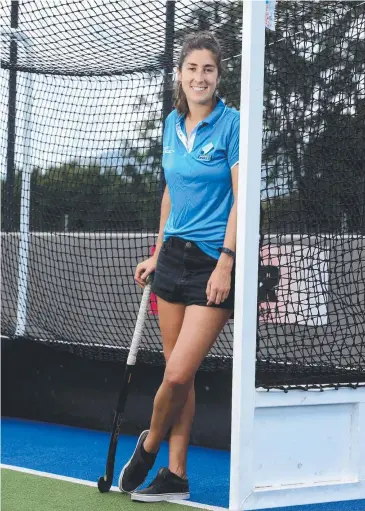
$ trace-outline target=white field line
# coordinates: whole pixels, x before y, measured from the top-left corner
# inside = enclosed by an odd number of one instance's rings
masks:
[[[3,464],[1,462],[0,468],[14,471],[42,477],[46,477],[48,478],[87,486],[97,488],[97,483],[95,482],[69,477],[51,473],[44,472],[16,466]],[[194,502],[181,500],[181,501],[175,500],[177,501],[171,501],[171,503],[175,503],[181,505],[212,511],[227,511],[227,508],[220,507],[216,506],[212,506]],[[113,485],[109,491],[120,492],[119,488]]]

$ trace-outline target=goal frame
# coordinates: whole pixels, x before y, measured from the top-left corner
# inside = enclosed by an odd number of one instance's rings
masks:
[[[280,391],[255,388],[255,371],[257,320],[257,285],[259,238],[260,196],[265,38],[265,0],[245,0],[243,4],[240,139],[240,167],[238,193],[237,249],[232,390],[230,500],[229,507],[232,511],[260,509],[365,498],[365,387],[304,391],[298,390]]]

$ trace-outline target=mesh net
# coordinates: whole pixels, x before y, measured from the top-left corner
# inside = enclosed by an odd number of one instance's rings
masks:
[[[141,295],[132,278],[137,263],[152,253],[158,229],[161,193],[164,183],[161,168],[161,141],[164,117],[171,111],[174,69],[184,35],[195,30],[213,29],[223,46],[224,74],[218,92],[228,105],[239,108],[242,10],[241,2],[132,2],[91,0],[82,3],[70,0],[54,3],[23,0],[19,9],[19,36],[10,31],[10,7],[3,6],[3,41],[1,118],[5,128],[2,132],[2,334],[12,338],[19,335],[93,358],[124,360],[132,337]],[[277,2],[276,30],[266,34],[261,224],[256,386],[283,388],[356,385],[365,380],[364,314],[365,226],[364,118],[365,106],[365,7],[364,2]],[[162,358],[156,306],[152,297],[138,361],[161,364]],[[229,322],[202,366],[208,370],[222,370],[231,368],[233,324]]]

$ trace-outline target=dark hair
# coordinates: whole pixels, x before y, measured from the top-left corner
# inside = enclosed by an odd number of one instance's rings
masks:
[[[186,58],[192,51],[205,49],[211,51],[215,59],[218,70],[218,77],[221,77],[222,67],[222,54],[219,42],[212,32],[205,31],[188,34],[184,40],[178,64],[179,71],[181,71],[184,62]],[[181,82],[177,82],[175,90],[175,107],[179,113],[188,114],[189,112],[189,108],[186,96],[182,88]]]

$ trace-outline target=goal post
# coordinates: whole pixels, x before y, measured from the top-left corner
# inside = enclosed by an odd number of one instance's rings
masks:
[[[249,493],[254,484],[251,468],[253,460],[253,441],[255,390],[255,369],[257,318],[257,284],[259,245],[261,162],[263,102],[264,59],[265,45],[265,1],[243,1],[242,52],[241,71],[240,146],[239,160],[240,164],[237,211],[237,238],[236,249],[237,253],[235,303],[235,320],[234,327],[231,447],[230,509],[241,509],[243,497]]]
[[[17,156],[21,162],[20,211],[19,233],[12,224],[14,215],[12,200],[13,190],[7,200],[9,209],[6,216],[11,217],[11,222],[8,226],[10,231],[14,231],[14,239],[18,238],[18,265],[17,298],[15,337],[22,337],[25,332],[27,316],[28,270],[30,243],[30,234],[29,229],[30,217],[32,159],[32,114],[33,92],[33,73],[21,73],[13,69],[14,79],[14,86],[8,88],[8,104],[14,107],[8,110],[8,126],[12,123],[12,138],[8,144],[6,157],[8,169],[8,182],[9,174],[15,176],[15,160]],[[21,47],[23,53],[27,56],[32,52],[32,39],[16,27],[14,28],[1,28],[1,40],[8,38],[12,44]],[[12,2],[12,12],[15,8],[15,14],[17,17],[18,2]],[[23,100],[22,102],[17,102],[17,94],[20,90]]]
[[[261,160],[262,149],[264,60],[265,52],[265,2],[258,0],[243,1],[241,100],[240,165],[238,204],[236,286],[233,355],[230,499],[230,510],[252,510],[364,498],[365,491],[365,387],[349,388],[301,391],[266,390],[255,387],[255,370],[257,331],[257,306]]]

